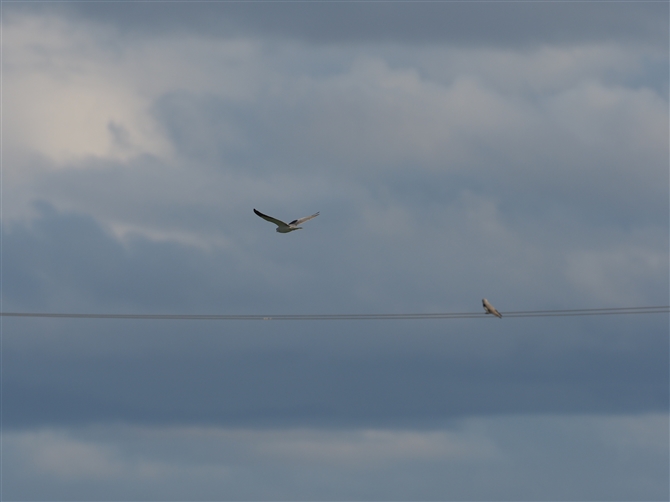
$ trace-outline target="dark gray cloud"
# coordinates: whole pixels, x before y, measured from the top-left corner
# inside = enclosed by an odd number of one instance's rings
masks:
[[[622,414],[660,412],[668,409],[668,345],[661,332],[668,323],[641,334],[618,335],[627,340],[645,336],[644,348],[624,353],[579,348],[551,357],[540,350],[526,349],[495,361],[424,356],[328,357],[326,342],[321,349],[243,352],[222,350],[199,356],[178,353],[129,356],[60,357],[38,352],[5,350],[5,373],[12,376],[3,387],[4,425],[9,429],[119,422],[152,425],[209,425],[256,427],[307,426],[343,428],[403,426],[434,427],[459,417],[510,414]],[[206,347],[208,337],[255,336],[242,326],[205,327],[185,326],[179,331],[191,344]],[[135,326],[119,326],[105,334],[119,343],[128,343],[129,336],[149,338],[155,346],[174,339],[154,326],[148,330]],[[383,336],[366,334],[370,331],[383,331],[383,327],[331,326],[310,326],[311,337],[337,337],[344,331],[360,331],[359,337],[373,336],[381,344]],[[472,335],[471,345],[487,343],[488,336],[474,334],[465,327],[459,327],[459,336]],[[101,329],[90,324],[81,330],[93,338]],[[416,337],[421,328],[407,327],[405,336]],[[6,328],[5,339],[15,335],[15,331]],[[521,336],[516,339],[528,342],[531,336]],[[601,347],[606,347],[607,339],[600,337]],[[167,327],[165,331],[175,334],[176,329]],[[24,327],[22,337],[31,337]],[[304,333],[306,328],[292,328]]]
[[[462,416],[531,413],[629,413],[660,412],[668,408],[668,320],[666,316],[534,320],[522,319],[369,323],[230,323],[131,321],[3,320],[4,374],[10,376],[3,385],[4,425],[11,428],[117,422],[152,424],[180,424],[353,427],[410,424],[427,426]],[[297,290],[286,300],[279,299],[286,286],[273,286],[261,276],[235,274],[236,264],[220,267],[226,256],[171,242],[157,243],[138,237],[122,245],[89,217],[59,213],[43,205],[42,216],[29,226],[16,225],[3,236],[5,263],[13,264],[4,277],[3,304],[26,310],[58,310],[73,308],[96,311],[229,312],[278,308],[295,313],[335,304],[344,309],[348,284],[330,283],[330,272],[320,272],[307,262],[317,280],[291,284]],[[305,304],[296,299],[315,297]]]
[[[216,37],[251,36],[291,38],[314,43],[359,43],[364,42],[443,43],[473,46],[521,46],[558,43],[571,44],[589,41],[638,41],[667,42],[668,5],[664,3],[642,2],[390,2],[193,2],[158,3],[132,2],[122,4],[91,1],[38,8],[69,12],[88,20],[114,25],[124,32],[140,35],[194,33]],[[35,5],[11,7],[13,9],[35,9]]]
[[[667,3],[235,3],[79,3],[3,4],[3,149],[2,306],[7,311],[222,314],[459,312],[479,310],[484,295],[501,311],[669,304],[668,231]],[[553,500],[667,499],[668,316],[667,315],[382,322],[223,322],[2,319],[4,459],[6,497],[16,499],[276,499],[416,499]],[[253,207],[285,219],[322,212],[301,231],[283,236],[251,212]]]

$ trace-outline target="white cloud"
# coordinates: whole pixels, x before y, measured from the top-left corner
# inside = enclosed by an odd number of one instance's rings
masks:
[[[655,451],[660,455],[668,454],[670,447],[670,431],[668,427],[668,416],[661,414],[656,415],[636,416],[620,416],[604,417],[598,420],[595,428],[604,443],[615,447],[619,453],[624,455],[628,452],[643,451]]]
[[[5,497],[13,499],[72,498],[99,499],[102,495],[116,499],[210,500],[217,499],[393,499],[489,500],[584,499],[662,499],[667,493],[667,460],[668,414],[651,414],[638,416],[548,416],[540,417],[518,416],[463,419],[449,428],[428,430],[380,429],[337,430],[321,429],[231,429],[208,427],[174,427],[156,428],[108,426],[65,431],[52,430],[4,432]]]
[[[437,81],[449,82],[463,75],[475,75],[483,81],[500,89],[504,92],[519,96],[530,95],[539,96],[550,95],[594,78],[610,81],[629,81],[633,76],[636,80],[655,67],[663,67],[667,61],[667,49],[648,46],[619,44],[612,42],[553,46],[549,45],[531,46],[525,49],[503,49],[495,47],[471,48],[463,47],[445,51],[441,49],[429,49],[419,54],[418,58],[413,58],[422,73]],[[388,55],[392,57],[403,53],[400,48]],[[639,54],[646,54],[642,59]]]
[[[662,160],[661,155],[668,143],[668,120],[667,101],[649,89],[634,89],[608,85],[590,79],[563,90],[550,98],[547,103],[551,118],[565,131],[573,135],[578,144],[620,153],[629,153],[631,160],[636,159],[637,163],[653,161],[657,164]]]
[[[63,481],[79,481],[89,479],[117,478],[124,471],[123,463],[116,448],[111,445],[73,438],[66,433],[55,431],[32,431],[4,437],[9,443],[10,447],[26,466],[30,466],[42,476],[54,477]]]
[[[498,455],[496,448],[489,440],[468,432],[436,431],[424,431],[367,430],[352,432],[290,431],[282,433],[274,433],[262,441],[256,449],[259,453],[278,460],[285,459],[301,463],[321,463],[348,466],[358,465],[367,468],[377,468],[381,465],[401,461],[451,459],[456,462],[464,462],[491,459]]]
[[[658,292],[656,287],[649,289],[649,285],[657,283],[659,278],[668,277],[668,255],[663,250],[634,244],[621,245],[599,250],[575,250],[567,256],[566,273],[569,280],[578,292],[595,304],[617,306],[660,305],[665,304],[665,298],[660,297],[654,298],[650,295]]]
[[[81,26],[57,17],[39,17],[19,16],[9,18],[4,27],[3,40],[3,88],[4,97],[3,120],[7,126],[4,133],[5,144],[21,152],[43,156],[58,166],[89,156],[105,157],[124,160],[143,153],[165,156],[169,154],[169,146],[162,136],[158,126],[148,114],[151,101],[139,94],[124,70],[124,57],[103,45],[112,34],[104,30],[100,32],[89,26]]]
[[[552,155],[569,153],[551,146],[555,123],[573,136],[574,140],[617,150],[635,148],[635,152],[667,153],[667,107],[664,100],[649,89],[606,84],[611,75],[639,75],[642,63],[648,48],[611,45],[558,48],[544,46],[531,50],[479,50],[448,47],[415,47],[402,63],[394,60],[392,48],[377,45],[334,48],[285,44],[271,50],[262,41],[246,39],[221,40],[192,36],[125,39],[108,27],[75,23],[61,17],[15,15],[5,24],[4,76],[6,145],[45,156],[57,165],[86,165],[70,161],[92,155],[125,161],[145,152],[175,160],[169,142],[150,110],[157,98],[175,90],[215,97],[225,103],[244,104],[246,112],[270,129],[271,139],[284,146],[272,153],[276,164],[287,166],[299,159],[323,165],[324,161],[355,170],[396,166],[445,170],[474,169],[486,173],[492,166],[474,167],[492,161],[482,148],[501,160],[519,161],[532,141],[532,153],[549,147]],[[237,122],[217,121],[217,131],[202,131],[203,149],[212,148],[225,137],[247,150],[265,149],[258,131],[241,131]],[[198,126],[203,110],[193,110],[190,127],[211,127],[211,123]]]

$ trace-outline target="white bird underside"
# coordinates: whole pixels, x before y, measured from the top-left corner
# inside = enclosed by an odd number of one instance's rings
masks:
[[[502,315],[489,303],[487,299],[484,298],[482,301],[482,304],[486,312],[486,314],[492,314],[499,318],[502,318]]]
[[[321,214],[318,212],[310,216],[305,217],[291,221],[290,223],[286,223],[273,217],[266,215],[260,212],[254,208],[253,210],[255,214],[264,219],[277,225],[276,232],[283,233],[288,233],[303,228],[299,226],[299,225]]]

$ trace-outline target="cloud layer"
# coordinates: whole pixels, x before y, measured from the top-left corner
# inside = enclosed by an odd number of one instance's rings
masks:
[[[486,500],[506,498],[518,500],[574,500],[586,498],[605,500],[658,500],[664,497],[668,490],[653,481],[667,475],[667,415],[622,416],[618,417],[577,416],[550,417],[522,416],[499,419],[472,419],[453,424],[448,430],[424,431],[397,429],[368,429],[324,432],[310,429],[264,430],[201,428],[196,427],[151,429],[136,427],[89,428],[70,433],[55,429],[5,434],[3,451],[14,460],[6,469],[5,496],[38,500],[47,498],[98,499],[101,492],[116,500],[139,499],[181,500],[244,499],[358,500],[368,498],[391,500],[421,499],[426,500]]]
[[[3,7],[2,308],[6,311],[58,312],[262,314],[476,312],[484,295],[501,311],[542,309],[668,305],[668,4],[431,4],[282,4],[15,4]],[[448,499],[667,499],[667,436],[669,327],[667,315],[526,319],[474,319],[412,322],[236,323],[7,319],[2,320],[3,419],[12,483],[2,495],[17,499],[117,497],[204,499],[235,498]],[[321,211],[302,231],[280,236],[251,209],[289,220]],[[214,455],[212,448],[241,454],[240,462]],[[191,480],[182,491],[170,491],[186,472]],[[492,479],[474,491],[472,479]]]

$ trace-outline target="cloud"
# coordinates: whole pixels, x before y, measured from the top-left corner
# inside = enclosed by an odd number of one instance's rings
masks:
[[[156,197],[200,205],[203,214],[214,204],[222,215],[232,210],[221,206],[232,198],[273,198],[280,203],[310,194],[313,201],[347,197],[383,187],[392,188],[395,199],[407,192],[407,184],[465,186],[505,201],[506,208],[539,211],[577,211],[579,217],[622,222],[645,221],[667,227],[661,206],[667,204],[667,103],[657,74],[667,61],[667,50],[612,41],[565,47],[540,45],[525,49],[437,46],[349,45],[324,47],[244,37],[217,40],[185,33],[179,41],[166,36],[123,39],[117,27],[77,24],[62,16],[29,16],[24,13],[9,16],[4,76],[7,95],[13,95],[4,117],[12,123],[6,143],[4,180],[13,190],[6,191],[5,218],[35,217],[30,201],[44,197],[61,208],[91,212],[125,234],[129,229],[149,235],[174,235],[185,241],[204,243],[211,228],[195,236],[191,228],[165,228],[165,223],[143,216],[155,206],[126,208],[131,197]],[[152,169],[117,183],[120,168],[140,170],[150,164]],[[98,177],[78,178],[71,170],[99,172]],[[100,202],[112,199],[119,208],[100,207]],[[212,183],[213,170],[221,172],[220,183]],[[116,183],[122,194],[108,190],[108,182]],[[48,176],[56,168],[64,176]]]
[[[3,437],[5,464],[5,495],[12,499],[97,498],[101,492],[118,500],[153,498],[164,500],[294,499],[398,499],[483,500],[500,499],[533,500],[543,499],[654,500],[667,498],[667,450],[658,446],[667,443],[668,417],[663,413],[620,417],[582,416],[515,416],[502,419],[468,419],[430,430],[384,429],[325,430],[300,428],[255,430],[250,428],[184,427],[155,428],[116,426],[75,429],[43,429],[37,432],[6,432]],[[58,466],[44,463],[43,457],[56,451],[65,453]],[[101,473],[95,469],[106,464]]]
[[[382,313],[478,311],[484,295],[502,311],[668,304],[668,73],[667,4],[597,3],[86,3],[3,5],[2,305],[5,311],[135,313]],[[662,315],[367,322],[213,322],[3,318],[3,495],[16,499],[420,499],[667,499],[668,318]],[[288,219],[321,211],[321,216],[302,231],[284,237],[252,213],[252,207]]]
[[[153,36],[169,33],[182,35],[196,33],[211,37],[224,37],[242,34],[294,40],[314,44],[333,44],[379,42],[394,42],[408,44],[447,43],[462,46],[496,45],[521,47],[540,43],[571,44],[599,40],[614,40],[637,41],[667,44],[667,5],[642,2],[595,4],[590,3],[568,4],[545,3],[517,4],[506,2],[494,2],[483,5],[475,3],[432,3],[414,2],[392,3],[343,3],[315,2],[297,4],[274,2],[244,4],[226,3],[207,4],[184,2],[173,5],[132,4],[121,6],[86,2],[54,6],[19,6],[23,10],[39,8],[48,12],[63,12],[81,18],[81,22],[93,21],[117,26],[128,36]]]
[[[575,47],[477,48],[375,45],[321,46],[249,37],[220,40],[189,34],[122,38],[112,25],[99,33],[95,24],[72,25],[67,17],[17,15],[11,19],[8,82],[19,82],[24,64],[35,82],[50,82],[37,97],[59,113],[35,115],[16,108],[8,120],[25,125],[22,147],[9,147],[3,247],[5,309],[92,312],[264,313],[473,311],[486,294],[500,310],[667,303],[667,290],[667,141],[667,101],[659,95],[654,74],[662,49],[611,42]],[[180,326],[32,324],[30,328],[5,323],[6,349],[16,356],[14,383],[6,389],[7,423],[15,427],[115,420],[150,423],[211,423],[372,424],[506,413],[655,411],[667,404],[665,319],[653,318],[620,323],[579,321],[572,324],[455,324],[444,326],[370,325],[362,338],[339,326],[274,327],[225,327],[245,336],[191,345]],[[112,103],[91,111],[95,124],[60,124],[62,91],[76,96],[84,82],[95,103]],[[306,230],[281,238],[251,212],[252,207],[289,219],[320,210],[322,215]],[[649,339],[628,355],[610,347],[612,339],[626,346],[642,325]],[[637,390],[615,368],[624,361],[639,373]],[[171,382],[189,405],[173,408],[164,382]],[[25,101],[39,89],[15,85],[7,90]],[[67,135],[51,145],[33,124]],[[184,354],[181,386],[172,377],[178,354]],[[222,328],[198,326],[195,335],[207,340]],[[95,134],[100,143],[83,141],[79,133]],[[55,333],[68,338],[59,346],[49,341]],[[148,366],[165,381],[145,378]],[[220,381],[239,381],[239,387],[217,387]],[[61,377],[46,379],[45,367]],[[146,123],[154,135],[141,136]],[[534,342],[542,332],[553,337]]]
[[[3,117],[13,126],[6,131],[5,138],[14,149],[46,157],[60,166],[67,162],[89,156],[101,156],[126,160],[134,155],[144,153],[167,155],[168,147],[156,129],[156,125],[145,112],[149,102],[128,86],[125,73],[119,71],[119,54],[102,46],[100,39],[110,37],[109,31],[93,34],[87,26],[75,26],[66,20],[55,17],[14,17],[10,16],[5,28],[7,43],[3,47],[3,68],[7,76],[4,85],[6,94],[12,97],[3,109]]]
[[[306,430],[290,430],[279,434],[272,432],[261,433],[261,437],[268,435],[256,448],[260,454],[270,458],[287,459],[307,465],[317,463],[339,465],[350,465],[357,464],[364,469],[374,469],[387,463],[426,459],[443,459],[452,458],[456,461],[469,461],[491,458],[497,454],[495,447],[483,438],[469,437],[461,432],[441,431],[420,431],[370,430],[356,431],[349,434]],[[252,438],[257,433],[251,433]]]
[[[4,427],[8,430],[59,425],[121,423],[155,425],[209,425],[257,427],[282,426],[335,427],[425,426],[463,416],[495,416],[519,413],[602,413],[606,414],[660,412],[668,407],[667,317],[629,316],[603,319],[566,318],[405,322],[329,323],[184,322],[51,320],[5,320],[3,327],[6,380],[3,390]]]
[[[571,280],[581,289],[596,295],[607,302],[634,305],[643,301],[640,292],[630,280],[634,277],[639,278],[645,277],[667,276],[667,254],[663,252],[654,253],[639,247],[633,246],[627,248],[613,249],[602,251],[592,250],[572,253],[567,259],[567,272]],[[605,297],[607,290],[611,293],[610,298]]]
[[[108,479],[118,477],[121,473],[122,466],[112,447],[69,438],[66,434],[47,431],[25,433],[18,435],[12,445],[21,457],[20,461],[31,464],[35,469],[48,476],[64,481],[76,481],[84,479]]]

